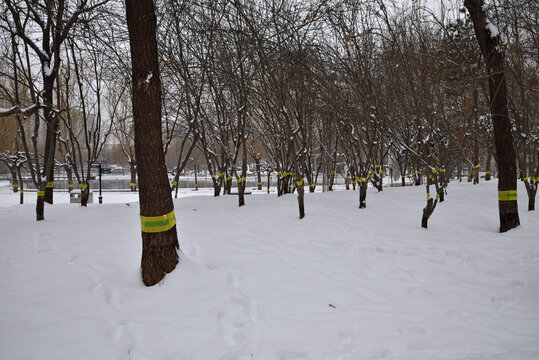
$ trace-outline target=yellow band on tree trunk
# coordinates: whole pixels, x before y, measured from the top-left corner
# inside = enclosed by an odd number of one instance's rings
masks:
[[[141,222],[141,228],[142,232],[151,233],[155,233],[164,232],[169,230],[176,224],[176,220],[174,210],[169,213],[165,215],[160,216],[150,217],[140,216]]]
[[[47,188],[53,188],[54,184],[53,182],[47,182],[46,187]]]
[[[507,190],[505,191],[498,191],[498,200],[501,201],[516,201],[517,199],[517,190]]]
[[[45,196],[45,191],[37,191],[37,195],[38,197],[43,196]]]

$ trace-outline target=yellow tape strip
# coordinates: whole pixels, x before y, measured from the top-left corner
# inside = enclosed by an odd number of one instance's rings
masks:
[[[14,188],[18,188],[18,184],[14,184],[12,185]]]
[[[54,184],[53,182],[47,182],[46,187],[47,188],[53,188]]]
[[[498,191],[498,200],[501,201],[516,201],[517,199],[517,190],[507,190],[505,191]]]
[[[45,196],[45,191],[37,191],[37,195],[38,197],[43,196]]]
[[[24,192],[24,190],[21,189],[20,192],[22,195]]]
[[[262,185],[262,183],[260,182],[258,182],[257,185]]]
[[[176,225],[176,220],[174,210],[169,213],[165,215],[152,217],[147,217],[140,215],[141,224],[141,228],[142,232],[151,233],[155,233],[164,232],[169,230]]]
[[[137,185],[134,183],[130,183],[130,187],[134,187]]]
[[[73,186],[73,184],[68,184],[68,188],[72,188]]]

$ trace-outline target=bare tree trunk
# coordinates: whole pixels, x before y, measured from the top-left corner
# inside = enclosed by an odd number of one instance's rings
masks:
[[[130,167],[130,188],[132,192],[135,192],[137,189],[137,179],[136,166],[136,162],[135,160],[131,160],[129,163]]]
[[[485,181],[490,181],[491,179],[491,166],[492,152],[490,148],[490,146],[488,149],[486,163],[486,170]]]
[[[73,189],[73,178],[72,171],[70,166],[66,166],[64,167],[66,172],[68,184],[68,186],[67,184],[68,189],[69,194]]]
[[[492,118],[496,151],[499,173],[498,192],[499,206],[500,232],[508,231],[520,224],[518,212],[517,199],[516,160],[513,144],[512,129],[508,113],[506,81],[502,53],[499,45],[500,37],[495,28],[487,19],[483,0],[465,0],[464,4],[470,14],[474,27],[476,37],[487,67],[490,103],[490,110]]]
[[[198,191],[198,167],[195,163],[194,169],[195,183],[195,191]]]
[[[304,189],[303,182],[304,184],[304,179],[299,177],[299,173],[298,175],[298,179],[296,183],[297,187],[298,198],[299,214],[299,219],[301,219],[305,217],[304,195]]]
[[[87,204],[89,199],[89,195],[90,189],[88,188],[86,188],[81,190],[81,199],[80,197],[81,203],[81,207],[87,207]]]
[[[12,179],[12,191],[16,193],[18,190],[19,185],[18,184],[18,180],[16,168],[15,166],[9,166],[8,164],[8,168],[10,172]]]
[[[477,132],[476,131],[474,138],[474,175],[473,184],[479,184],[479,172],[480,168],[479,155],[479,141]]]
[[[358,183],[359,189],[359,208],[366,208],[366,203],[367,189],[368,183],[369,182],[360,180]]]
[[[135,127],[135,148],[139,186],[139,194],[143,247],[141,263],[142,279],[145,285],[152,286],[161,281],[166,274],[174,270],[179,260],[177,251],[179,247],[176,229],[176,222],[164,155],[162,141],[161,112],[161,87],[156,36],[156,20],[153,0],[126,0],[127,21],[131,48],[133,120]]]
[[[37,193],[36,214],[36,220],[39,221],[44,220],[44,202],[45,190],[43,185],[41,185],[38,189]]]
[[[25,203],[24,202],[24,183],[22,177],[21,170],[20,172],[20,167],[17,168],[17,173],[19,181],[20,203],[21,204]]]
[[[257,179],[257,189],[260,190],[262,189],[261,171],[260,163],[260,159],[257,157],[255,161],[256,161],[256,165]]]
[[[56,147],[57,118],[51,110],[45,107],[44,110],[44,114],[47,127],[44,157],[44,171],[47,183],[44,190],[45,190],[44,201],[53,205],[53,186],[52,186],[54,179],[54,159]],[[53,91],[55,76],[51,75],[47,76],[45,73],[43,77],[44,86],[43,95],[44,104],[50,106],[52,109],[53,101]]]

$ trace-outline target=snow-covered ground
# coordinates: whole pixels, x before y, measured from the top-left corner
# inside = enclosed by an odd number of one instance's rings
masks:
[[[180,264],[161,284],[147,289],[141,283],[139,269],[141,247],[137,197],[131,193],[105,194],[105,204],[81,208],[58,199],[54,206],[46,206],[46,221],[34,222],[34,204],[17,205],[17,195],[10,194],[4,183],[0,197],[0,359],[223,359],[303,359],[494,360],[539,359],[539,212],[528,212],[525,190],[519,183],[520,227],[505,234],[498,234],[496,182],[475,185],[451,183],[447,201],[438,205],[426,230],[419,228],[425,193],[424,187],[390,188],[378,193],[370,188],[366,209],[358,209],[357,191],[306,194],[306,218],[298,221],[296,196],[247,195],[246,206],[238,209],[236,196],[183,197],[174,201],[179,224]]]

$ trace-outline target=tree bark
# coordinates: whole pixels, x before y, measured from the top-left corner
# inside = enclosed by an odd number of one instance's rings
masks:
[[[20,204],[23,204],[24,202],[24,184],[21,172],[21,168],[19,167],[17,167],[17,173],[19,181],[20,202]]]
[[[257,180],[257,188],[258,190],[262,190],[262,186],[261,171],[260,160],[257,156],[256,160],[256,164]]]
[[[137,189],[137,179],[136,166],[136,162],[135,160],[131,160],[129,163],[130,167],[130,188],[132,192],[135,192]]]
[[[491,166],[492,152],[490,148],[490,146],[487,153],[486,168],[485,182],[486,181],[490,181],[491,179]]]
[[[65,169],[67,176],[68,185],[67,185],[69,194],[73,189],[73,177],[71,167],[67,166],[66,165]]]
[[[361,181],[357,184],[359,185],[359,208],[366,208],[366,204],[367,188],[368,183],[365,181]]]
[[[177,251],[179,247],[176,229],[173,204],[169,184],[162,142],[161,113],[161,87],[156,36],[156,18],[153,0],[126,0],[126,14],[131,48],[132,74],[132,97],[135,134],[135,148],[139,186],[139,197],[142,226],[142,253],[141,266],[142,280],[146,286],[152,286],[160,282],[166,274],[174,270],[179,260]]]
[[[513,142],[511,122],[508,115],[507,90],[502,51],[499,45],[500,37],[492,24],[487,21],[483,0],[465,0],[464,4],[470,14],[474,27],[476,37],[487,67],[490,104],[490,110],[493,124],[496,153],[498,161],[499,177],[498,188],[500,228],[500,232],[505,232],[519,225],[519,219],[516,192],[517,188],[516,169],[516,160]]]
[[[54,70],[50,76],[43,73],[44,88],[42,97],[45,105],[51,107],[49,108],[45,107],[43,111],[47,127],[44,156],[44,171],[47,183],[52,183],[54,180],[54,158],[56,147],[57,119],[55,115],[50,109],[53,105],[53,92],[55,77]],[[45,192],[44,201],[53,205],[53,187],[49,187],[45,186]]]

